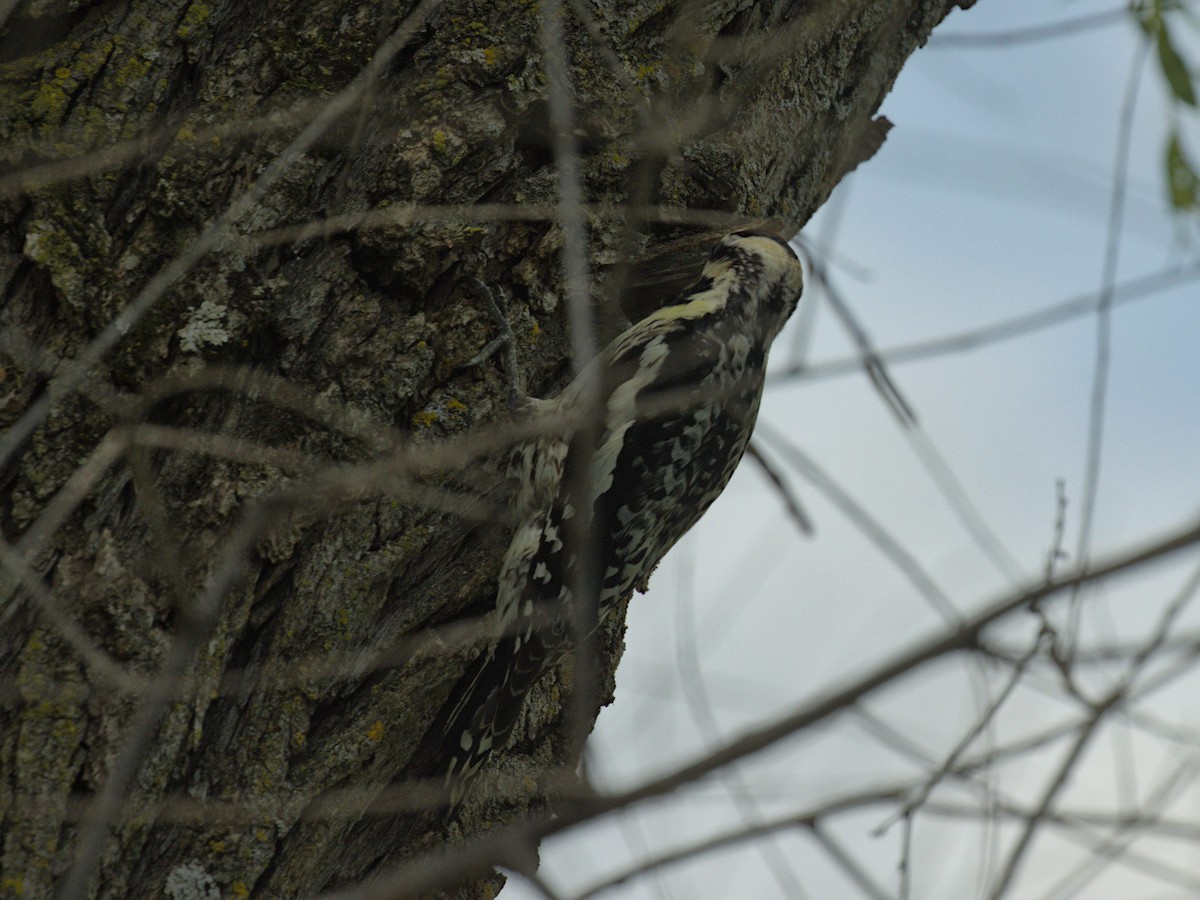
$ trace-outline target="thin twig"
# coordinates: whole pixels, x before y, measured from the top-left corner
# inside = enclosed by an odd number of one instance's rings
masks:
[[[548,82],[548,103],[558,190],[556,219],[562,234],[563,279],[573,369],[579,388],[579,410],[584,421],[571,439],[563,476],[571,507],[588,513],[577,515],[564,522],[566,553],[576,560],[569,587],[573,600],[569,625],[572,637],[572,687],[568,718],[568,744],[573,753],[584,744],[598,703],[599,641],[598,632],[602,563],[595,552],[595,542],[590,534],[592,502],[591,464],[600,431],[602,411],[607,400],[602,394],[602,386],[588,366],[597,353],[596,327],[591,305],[587,239],[572,87],[566,57],[560,0],[540,0],[540,47]]]
[[[811,538],[815,533],[812,521],[801,505],[799,499],[790,489],[783,477],[752,439],[746,450],[746,456],[756,464],[776,491],[788,515],[803,535]]]
[[[1110,209],[1096,318],[1095,360],[1089,411],[1086,463],[1081,505],[1079,538],[1076,548],[1076,560],[1085,566],[1090,554],[1100,476],[1112,335],[1112,301],[1119,261],[1133,124],[1141,78],[1150,47],[1149,37],[1143,37],[1136,50],[1129,73],[1118,123],[1118,133]],[[1069,657],[1078,626],[1079,595],[1077,590],[1072,598],[1065,653]]]
[[[1155,821],[1154,811],[1162,808],[1195,780],[1200,764],[1200,760],[1193,758],[1183,761],[1173,769],[1157,788],[1151,792],[1136,819],[1143,823],[1134,828],[1135,817],[1125,816],[1124,821],[1114,827],[1113,832],[1091,848],[1091,856],[1046,891],[1045,897],[1061,900],[1077,895],[1106,868],[1118,860],[1127,861],[1129,844],[1142,835],[1145,824]],[[1188,886],[1195,888],[1200,881],[1193,878]]]
[[[695,603],[694,566],[686,565],[681,576],[675,605],[677,620],[675,654],[684,696],[692,720],[706,743],[712,744],[722,740],[721,730],[714,714],[698,653],[698,638],[695,625]],[[774,881],[781,896],[803,900],[807,895],[786,856],[772,837],[753,845]],[[762,821],[762,812],[737,769],[732,767],[720,774],[743,823],[752,826]]]
[[[802,449],[767,422],[758,421],[755,433],[770,445],[803,477],[818,490],[890,560],[946,624],[957,625],[962,619],[961,615],[948,595],[937,584],[916,558],[903,547],[886,528],[818,466]]]
[[[873,900],[887,900],[889,893],[875,883],[869,874],[829,832],[819,821],[812,821],[809,825],[809,831],[817,842],[851,880],[862,890],[865,895]]]
[[[936,48],[945,48],[955,46],[967,46],[973,48],[1005,48],[1015,45],[1055,39],[1107,26],[1129,20],[1129,7],[1125,5],[1116,9],[1083,15],[1054,22],[1003,31],[970,33],[964,32],[936,32],[930,39],[928,46]]]
[[[1037,310],[957,333],[878,350],[877,355],[885,363],[892,366],[975,350],[997,343],[1019,338],[1096,312],[1102,294],[1093,291]],[[1135,278],[1113,288],[1111,304],[1116,307],[1151,298],[1171,288],[1188,284],[1200,278],[1200,263],[1176,266],[1145,276]],[[861,358],[856,355],[814,363],[804,363],[781,368],[768,377],[768,384],[799,378],[816,379],[852,375],[861,371]]]

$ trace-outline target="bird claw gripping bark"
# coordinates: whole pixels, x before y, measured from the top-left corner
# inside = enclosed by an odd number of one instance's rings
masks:
[[[503,310],[497,301],[491,288],[475,276],[467,280],[468,288],[483,304],[486,311],[496,326],[498,334],[473,357],[464,364],[463,369],[477,366],[489,359],[499,351],[503,351],[502,364],[508,383],[510,408],[516,410],[525,405],[525,396],[520,383],[519,369],[516,354],[516,337]]]
[[[598,597],[592,597],[600,624],[637,588],[642,588],[660,559],[691,528],[726,486],[749,443],[763,390],[768,349],[797,305],[802,285],[802,265],[784,239],[763,232],[743,231],[727,235],[713,248],[697,282],[672,304],[655,310],[616,338],[553,400],[528,402],[545,426],[535,438],[514,449],[509,474],[518,481],[515,509],[517,524],[500,569],[490,644],[459,680],[425,739],[435,747],[451,811],[459,805],[492,754],[506,746],[531,687],[572,651],[576,552],[568,543],[568,534],[584,534],[597,565]],[[472,279],[471,288],[495,318],[502,333],[476,359],[480,362],[503,347],[513,398],[521,398],[512,331],[487,285]],[[583,401],[598,383],[601,402],[596,421],[572,437]],[[587,467],[568,466],[568,454],[583,452]],[[563,473],[578,469],[586,484],[567,483]],[[594,434],[595,442],[580,451],[578,435]]]

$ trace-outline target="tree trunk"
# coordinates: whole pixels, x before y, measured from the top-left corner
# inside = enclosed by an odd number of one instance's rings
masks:
[[[414,816],[415,747],[479,644],[477,622],[494,604],[494,576],[506,539],[496,457],[503,444],[507,384],[496,360],[465,366],[496,332],[466,281],[472,275],[495,287],[516,334],[521,375],[532,394],[551,394],[568,374],[555,151],[539,36],[539,4],[456,0],[368,4],[329,0],[31,0],[17,3],[0,33],[2,147],[0,269],[5,293],[0,394],[4,579],[0,623],[1,897],[296,897],[355,882],[384,863],[521,818],[563,788],[538,777],[572,761],[561,674],[540,684],[512,746],[494,760],[492,777],[450,827]],[[611,329],[618,298],[638,313],[661,296],[643,272],[614,265],[715,222],[711,216],[665,224],[647,207],[719,211],[800,228],[845,173],[877,148],[884,125],[871,119],[904,61],[955,4],[947,0],[828,0],[759,2],[579,0],[563,17],[587,223],[598,320]],[[603,642],[609,689],[622,641],[618,622]],[[500,876],[463,888],[464,896],[490,896]],[[694,275],[692,253],[676,249],[675,267]]]

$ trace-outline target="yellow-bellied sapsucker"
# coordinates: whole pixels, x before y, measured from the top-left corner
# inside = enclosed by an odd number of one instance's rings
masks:
[[[646,578],[670,548],[694,525],[728,483],[749,442],[762,395],[768,349],[797,305],[802,286],[801,264],[787,242],[764,232],[742,231],[724,236],[712,251],[697,282],[673,304],[654,311],[613,340],[557,399],[530,402],[540,421],[566,420],[579,405],[589,379],[598,380],[603,406],[592,433],[586,490],[572,489],[564,475],[573,446],[571,433],[550,430],[514,453],[519,521],[500,570],[496,605],[496,639],[460,680],[434,726],[452,806],[457,806],[490,754],[506,745],[527,694],[536,681],[571,652],[574,552],[567,533],[586,535],[599,582],[597,616],[600,622]]]

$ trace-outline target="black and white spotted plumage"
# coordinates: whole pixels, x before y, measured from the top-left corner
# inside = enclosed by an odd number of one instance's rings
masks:
[[[586,498],[570,491],[564,476],[572,446],[570,433],[555,429],[517,450],[512,471],[520,486],[516,501],[518,522],[498,578],[494,642],[469,670],[450,697],[436,726],[452,806],[457,806],[492,752],[505,746],[531,686],[571,651],[572,575],[575,559],[566,542],[571,523],[588,538],[601,582],[597,609],[601,623],[646,578],[666,553],[698,520],[728,483],[749,442],[762,395],[767,351],[799,301],[803,272],[795,254],[782,239],[756,232],[739,232],[725,236],[712,251],[698,282],[675,303],[652,313],[615,338],[557,399],[530,402],[538,421],[564,422],[578,406],[588,379],[598,379],[605,407],[591,454]],[[568,523],[577,501],[583,499],[583,522]]]

